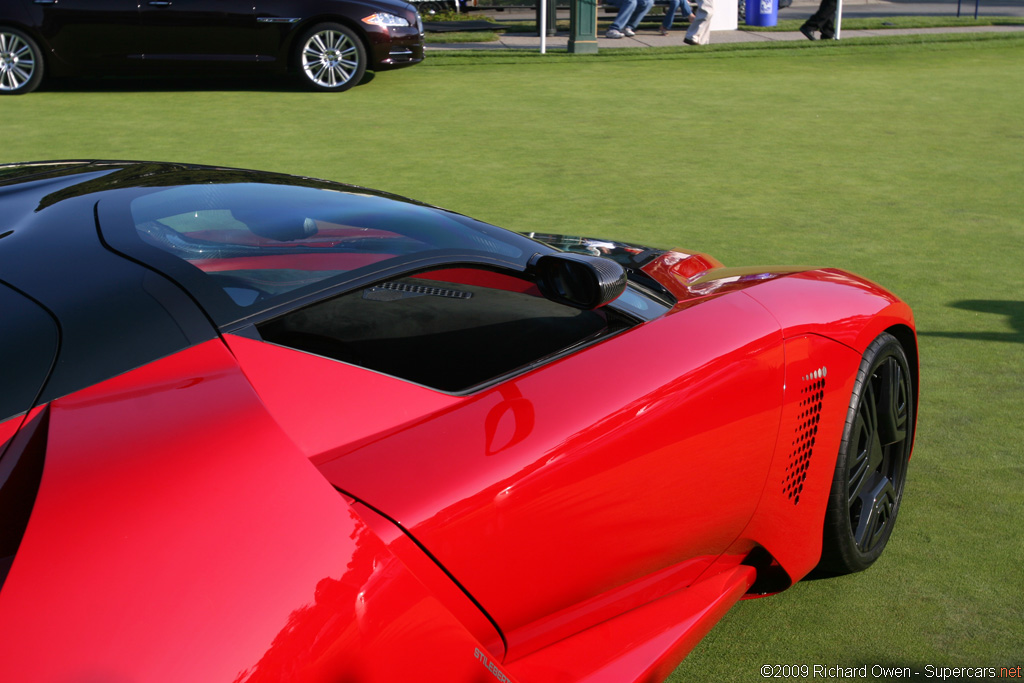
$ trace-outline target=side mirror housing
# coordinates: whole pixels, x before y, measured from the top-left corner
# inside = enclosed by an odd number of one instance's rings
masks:
[[[543,295],[550,300],[584,310],[599,308],[615,300],[625,291],[627,280],[625,271],[621,265],[609,259],[594,256],[572,253],[536,254],[531,258],[529,266]]]

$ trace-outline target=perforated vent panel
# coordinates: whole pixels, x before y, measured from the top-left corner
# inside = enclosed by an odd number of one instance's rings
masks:
[[[789,462],[786,469],[786,476],[783,482],[784,492],[794,505],[798,504],[812,456],[821,414],[827,368],[823,367],[801,378],[804,384],[801,388],[801,399]]]

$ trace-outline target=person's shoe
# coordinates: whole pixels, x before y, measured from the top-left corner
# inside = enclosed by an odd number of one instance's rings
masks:
[[[629,37],[633,37],[636,35],[634,30],[628,26],[627,26],[623,29],[622,33],[626,36]]]
[[[697,46],[698,42],[690,38],[684,38],[683,42],[688,45]]]
[[[821,41],[822,40],[833,40],[835,37],[835,35],[822,32],[820,36]]]
[[[695,14],[691,13],[687,18],[687,21],[691,23],[693,23],[695,20]]]
[[[659,30],[659,34],[662,36],[666,36],[670,33],[668,29],[664,27],[660,27]]]
[[[609,28],[604,37],[614,39],[620,39],[625,37],[625,34],[613,28]]]
[[[800,26],[799,30],[804,36],[813,41],[817,39],[812,28],[805,24]]]

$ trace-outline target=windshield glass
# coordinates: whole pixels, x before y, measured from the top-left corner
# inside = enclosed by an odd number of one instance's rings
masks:
[[[129,210],[138,236],[144,244],[175,257],[203,275],[200,290],[212,287],[228,297],[235,313],[217,317],[237,319],[261,304],[291,292],[318,289],[317,285],[337,284],[403,264],[414,264],[434,256],[477,257],[493,262],[520,266],[538,246],[519,235],[456,214],[412,203],[354,191],[260,183],[210,184],[168,187],[134,197]],[[190,274],[188,288],[195,290],[198,280]]]

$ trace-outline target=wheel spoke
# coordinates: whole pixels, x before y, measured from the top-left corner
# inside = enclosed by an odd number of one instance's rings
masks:
[[[882,448],[878,440],[877,425],[877,412],[873,385],[870,381],[864,384],[863,392],[857,411],[853,432],[851,436],[854,449],[852,453],[853,457],[848,464],[848,494],[851,505],[862,498],[866,488],[870,483],[872,473],[877,471],[883,460]]]
[[[8,33],[0,33],[0,90],[11,91],[18,90],[30,82],[36,70],[36,59],[30,44],[16,35]]]
[[[890,480],[883,478],[878,480],[876,484],[865,498],[862,512],[853,531],[854,540],[858,548],[863,552],[867,552],[881,540],[892,517],[896,502],[896,495]]]
[[[881,443],[885,445],[899,442],[905,440],[908,415],[907,406],[907,387],[902,368],[894,358],[889,358],[879,370],[881,383],[879,399],[879,426]]]

